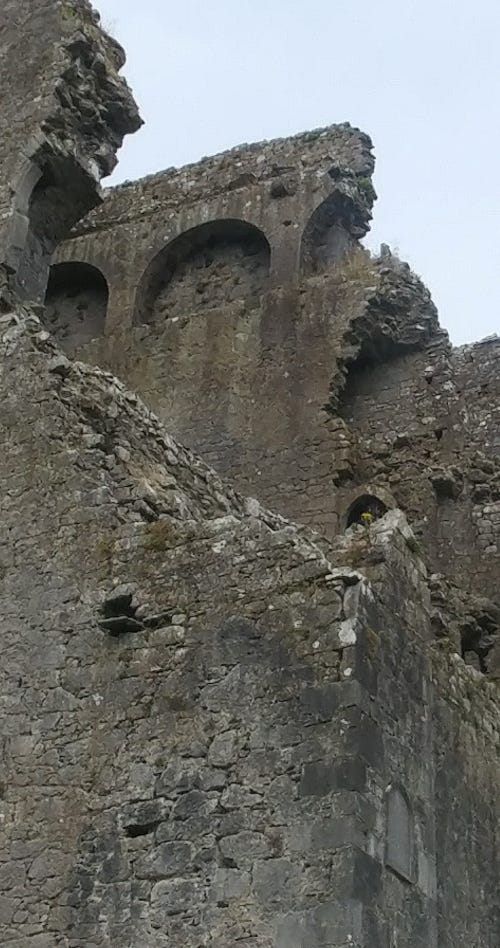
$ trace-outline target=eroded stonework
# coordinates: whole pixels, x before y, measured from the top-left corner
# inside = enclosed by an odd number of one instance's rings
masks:
[[[171,171],[111,190],[101,208],[77,226],[74,236],[59,250],[53,272],[79,260],[97,269],[109,288],[107,316],[100,335],[86,345],[79,344],[78,330],[59,339],[69,352],[119,374],[157,412],[173,434],[200,454],[240,490],[331,539],[344,531],[352,504],[365,495],[381,497],[388,509],[398,506],[406,512],[437,582],[444,583],[450,604],[464,589],[475,632],[466,620],[458,646],[479,669],[497,675],[499,656],[493,649],[500,625],[498,583],[500,564],[500,344],[497,338],[453,350],[425,285],[386,248],[374,259],[358,243],[368,226],[373,199],[371,142],[361,132],[344,125],[273,142],[244,147],[184,169]],[[87,281],[75,271],[75,291]],[[241,255],[244,240],[253,253]]]
[[[369,225],[373,200],[371,142],[347,124],[234,151],[109,191],[98,209],[79,220],[100,199],[98,184],[124,134],[139,124],[137,109],[117,72],[124,58],[86,2],[22,2],[2,7],[0,40],[8,58],[17,55],[19,21],[34,55],[16,63],[17,109],[7,68],[0,71],[9,99],[1,121],[24,114],[24,138],[2,139],[0,266],[4,275],[0,329],[0,615],[2,622],[0,821],[0,943],[10,948],[497,948],[500,938],[498,895],[500,744],[498,555],[500,525],[498,339],[452,350],[426,287],[385,246],[376,260],[358,244]],[[18,192],[20,153],[37,167]],[[34,76],[43,95],[33,99]]]
[[[73,224],[100,201],[99,181],[113,169],[124,135],[137,129],[141,124],[135,103],[119,71],[126,59],[120,45],[100,29],[98,16],[86,0],[3,0],[0,16],[0,98],[2,103],[0,122],[0,294],[7,301],[14,298],[43,299],[51,255]]]

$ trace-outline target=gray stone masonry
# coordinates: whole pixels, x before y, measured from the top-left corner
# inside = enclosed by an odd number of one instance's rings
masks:
[[[101,178],[110,173],[116,162],[116,154],[125,134],[136,130],[140,124],[137,109],[125,82],[118,74],[125,60],[121,46],[99,29],[99,17],[86,0],[2,0],[0,13],[0,299],[11,300],[14,296],[43,301],[51,255],[73,224],[101,200],[99,184]]]
[[[140,125],[138,111],[120,72],[125,56],[86,0],[4,0],[0,16],[0,610],[2,637],[0,705],[0,946],[9,948],[499,948],[498,884],[500,805],[499,625],[498,568],[500,545],[499,339],[453,351],[424,283],[385,246],[377,260],[361,248],[374,201],[372,147],[367,136],[347,124],[249,146],[100,194],[99,180],[111,170],[123,136]]]
[[[494,903],[496,882],[488,846],[493,846],[498,762],[487,749],[498,744],[498,708],[492,683],[450,656],[452,677],[440,676],[449,652],[436,652],[438,693],[433,697],[434,661],[426,573],[403,515],[395,510],[369,528],[354,527],[342,546],[326,555],[312,536],[228,490],[212,471],[173,441],[151,413],[112,376],[62,357],[34,315],[18,311],[0,321],[2,488],[0,613],[4,620],[1,905],[2,945],[72,948],[247,945],[274,948],[385,948],[392,940],[408,948],[452,947],[457,932],[479,925],[487,902]],[[411,873],[405,879],[386,866],[391,788],[404,787],[411,821]],[[469,840],[475,839],[474,871],[461,878],[461,900],[480,877],[482,898],[454,921],[455,878],[450,889],[445,865],[439,879],[436,833],[446,831],[446,856],[462,866]],[[452,739],[454,767],[438,773],[436,763]],[[490,911],[489,932],[478,945],[494,948],[498,924]],[[467,810],[467,837],[461,837],[462,812],[449,805],[457,793]],[[448,819],[439,824],[438,798]]]
[[[498,338],[453,351],[426,286],[386,246],[379,258],[371,257],[359,244],[371,216],[373,159],[370,140],[355,128],[335,126],[287,139],[241,147],[182,169],[174,169],[107,191],[103,205],[76,226],[73,237],[58,250],[49,287],[46,324],[67,352],[118,374],[158,414],[173,435],[193,449],[240,490],[287,517],[310,526],[329,539],[342,534],[353,504],[368,494],[406,511],[439,588],[447,587],[436,606],[436,630],[449,629],[467,660],[492,676],[500,674],[499,629],[500,378]],[[464,593],[469,603],[456,624],[454,604]]]

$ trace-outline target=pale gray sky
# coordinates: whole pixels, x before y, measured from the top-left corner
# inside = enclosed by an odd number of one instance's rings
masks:
[[[124,45],[128,54],[127,75],[141,107],[147,126],[125,143],[114,182],[185,163],[243,142],[287,135],[336,122],[348,121],[372,135],[377,161],[375,183],[379,196],[368,246],[377,250],[381,241],[391,244],[426,281],[440,310],[441,321],[457,344],[500,331],[500,179],[497,164],[500,148],[500,0],[327,0],[96,0],[105,24]]]

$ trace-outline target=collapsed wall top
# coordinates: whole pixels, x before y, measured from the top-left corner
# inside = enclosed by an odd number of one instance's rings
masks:
[[[107,192],[103,207],[87,217],[74,231],[74,235],[86,234],[105,228],[153,218],[160,213],[168,220],[181,212],[187,215],[192,208],[203,203],[206,220],[210,215],[240,211],[259,213],[253,205],[260,204],[264,214],[269,208],[295,205],[321,207],[321,215],[343,219],[353,236],[363,237],[368,230],[375,193],[371,181],[374,168],[373,146],[369,136],[346,123],[297,134],[291,137],[240,145],[229,150],[179,168],[171,168],[136,181],[129,181]]]
[[[49,260],[56,246],[76,222],[100,201],[100,179],[111,172],[124,136],[140,128],[141,120],[130,90],[119,72],[125,61],[124,52],[117,42],[100,29],[98,15],[86,0],[3,0],[0,12],[0,97],[2,104],[0,123],[0,298],[18,297],[28,299],[43,298]]]

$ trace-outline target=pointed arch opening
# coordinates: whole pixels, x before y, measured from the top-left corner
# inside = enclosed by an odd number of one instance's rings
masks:
[[[260,229],[242,220],[228,219],[209,222],[184,232],[165,247],[153,260],[144,274],[137,294],[135,322],[159,324],[168,320],[226,306],[237,301],[243,301],[247,307],[257,307],[267,287],[271,253],[269,242]]]

